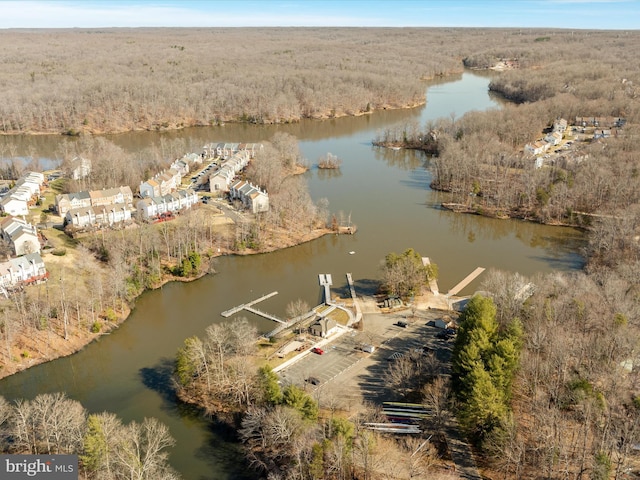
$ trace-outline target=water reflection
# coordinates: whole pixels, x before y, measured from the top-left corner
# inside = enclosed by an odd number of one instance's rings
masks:
[[[491,108],[496,105],[486,94],[487,78],[464,73],[459,84],[440,85],[430,92],[427,108],[378,112],[363,117],[275,126],[236,125],[187,129],[176,132],[139,132],[108,137],[127,151],[140,151],[152,144],[179,138],[195,152],[211,141],[253,142],[270,138],[277,130],[297,135],[306,158],[315,159],[331,151],[344,161],[339,171],[312,169],[305,174],[313,198],[329,198],[331,211],[351,214],[359,229],[356,235],[331,236],[266,255],[220,257],[213,262],[217,273],[188,284],[168,284],[159,290],[146,293],[139,298],[129,320],[116,331],[72,356],[45,364],[0,381],[3,395],[8,399],[32,398],[39,393],[66,391],[70,397],[81,402],[91,411],[113,411],[126,422],[152,416],[167,424],[177,442],[169,461],[187,479],[217,479],[247,478],[242,457],[230,432],[202,418],[199,411],[177,403],[170,381],[172,358],[187,336],[202,335],[210,324],[223,321],[222,311],[276,290],[279,294],[260,305],[260,309],[283,317],[288,303],[299,298],[312,305],[322,302],[322,291],[318,285],[318,273],[332,273],[334,294],[347,295],[345,272],[352,272],[357,292],[372,295],[378,288],[380,275],[379,264],[390,251],[401,252],[410,247],[427,256],[439,265],[441,291],[453,286],[478,266],[493,267],[529,275],[554,269],[569,270],[580,267],[581,233],[574,230],[455,214],[438,207],[447,195],[429,190],[430,174],[424,167],[429,161],[421,152],[381,149],[370,146],[377,130],[399,122],[424,121],[455,111],[458,116],[469,108]],[[59,142],[76,140],[40,136],[16,138],[15,150],[38,150],[41,156],[55,158]],[[261,332],[274,328],[273,322],[246,314]],[[472,293],[478,285],[478,279],[461,293]],[[8,140],[0,137],[0,155]]]

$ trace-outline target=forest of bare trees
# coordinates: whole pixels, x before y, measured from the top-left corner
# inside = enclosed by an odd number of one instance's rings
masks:
[[[88,414],[79,402],[70,399],[60,393],[38,395],[32,400],[19,399],[11,403],[0,397],[0,451],[18,454],[75,454],[79,456],[81,478],[89,479],[122,480],[134,478],[142,480],[174,480],[180,477],[169,465],[167,449],[173,446],[174,441],[165,425],[152,418],[146,418],[141,422],[124,423],[113,413]]]
[[[383,35],[376,29],[237,29],[230,29],[50,30],[2,31],[2,43],[7,46],[0,81],[3,86],[0,102],[0,131],[7,133],[49,132],[74,135],[83,132],[103,133],[141,129],[160,129],[238,121],[265,123],[295,121],[300,119],[359,114],[382,108],[395,108],[424,103],[424,89],[420,80],[462,70],[459,32],[424,30],[385,30]],[[438,49],[424,49],[425,44],[439,45]]]
[[[621,479],[637,466],[636,446],[640,443],[640,390],[637,366],[640,272],[638,173],[640,169],[637,141],[640,116],[638,97],[640,37],[637,32],[610,32],[498,29],[389,29],[277,29],[152,29],[135,31],[114,29],[102,31],[0,31],[6,50],[0,78],[0,130],[5,133],[51,132],[69,134],[176,128],[233,121],[282,122],[362,113],[424,102],[421,80],[471,67],[487,68],[502,59],[517,59],[519,67],[495,77],[490,89],[516,102],[495,110],[442,119],[427,125],[400,125],[381,134],[379,141],[438,151],[429,162],[435,187],[450,192],[454,201],[499,216],[517,216],[542,222],[578,224],[588,230],[587,265],[583,273],[541,275],[531,279],[493,271],[482,285],[495,305],[496,331],[517,319],[522,326],[522,345],[509,394],[499,399],[500,417],[476,440],[485,467],[498,478],[539,479]],[[299,177],[291,176],[301,159],[291,139],[280,135],[264,148],[268,154],[246,172],[247,178],[271,192],[273,212],[230,232],[216,229],[199,210],[175,223],[115,233],[108,240],[97,234],[80,246],[82,261],[39,289],[14,295],[2,311],[1,347],[6,359],[13,358],[12,342],[20,329],[66,336],[73,329],[114,321],[141,289],[157,284],[166,268],[191,261],[194,252],[270,248],[269,223],[286,231],[296,224],[303,233],[328,215],[326,202],[313,206]],[[277,471],[301,478],[376,478],[389,466],[415,469],[415,478],[427,475],[432,454],[414,459],[415,445],[400,445],[358,428],[361,419],[343,419],[332,410],[318,422],[315,401],[299,390],[281,391],[269,369],[253,370],[244,360],[253,331],[245,327],[242,339],[220,326],[209,330],[205,339],[188,338],[177,362],[181,382],[199,387],[187,395],[212,407],[232,401],[246,412],[239,433],[254,466],[263,472]],[[162,453],[172,442],[158,423],[127,426],[108,416],[87,416],[80,406],[61,397],[38,398],[11,406],[0,403],[3,436],[20,452],[84,451],[86,468],[129,478],[136,475],[127,459],[140,444],[154,449],[151,464],[136,457],[136,465],[148,465],[149,478],[171,478]],[[623,135],[576,146],[575,159],[535,170],[521,150],[559,117],[570,119],[583,115],[625,117]],[[82,185],[67,184],[68,189],[124,184],[133,186],[185,150],[184,145],[165,143],[133,160],[105,139],[82,138],[60,157],[83,155],[108,159]],[[435,413],[430,426],[437,430],[443,417],[455,410],[432,358],[421,359],[419,367],[409,358],[389,371],[388,381],[403,394],[417,396]],[[51,430],[50,404],[64,405],[66,428]],[[119,439],[105,457],[100,443],[110,434]],[[463,425],[472,434],[474,409],[466,409]],[[71,287],[71,275],[87,278],[85,287]],[[487,373],[501,359],[486,354]],[[199,268],[208,268],[205,254]],[[148,442],[151,432],[160,443]],[[98,55],[107,48],[113,56]]]

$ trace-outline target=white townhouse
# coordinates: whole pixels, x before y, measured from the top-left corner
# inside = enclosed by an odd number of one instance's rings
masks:
[[[137,209],[138,217],[144,220],[152,219],[168,212],[177,212],[182,210],[186,210],[191,208],[199,202],[199,197],[192,189],[178,191],[162,196],[145,198],[137,202]]]
[[[560,144],[562,140],[562,133],[558,132],[557,130],[546,135],[544,139],[547,143],[551,145],[556,146]]]
[[[139,189],[140,195],[142,198],[156,196],[163,196],[177,189],[180,184],[182,179],[182,172],[171,167],[168,171],[159,173],[145,182],[141,182]]]
[[[14,185],[4,196],[0,202],[0,208],[3,212],[13,216],[28,215],[29,211],[29,204],[34,196],[39,196],[41,187],[44,182],[44,175],[39,172],[29,172],[17,180]]]
[[[243,203],[244,207],[248,209],[253,213],[265,212],[269,210],[269,199],[268,194],[257,187],[246,181],[241,180],[234,183],[230,188],[229,194],[231,199],[238,199]]]
[[[64,225],[72,225],[78,228],[97,226],[111,226],[128,221],[132,219],[132,214],[131,209],[125,204],[121,203],[92,207],[83,207],[69,210],[65,216]]]
[[[29,253],[40,252],[41,248],[38,234],[35,226],[20,218],[12,217],[7,217],[0,225],[0,234],[10,245],[15,255],[23,255]]]
[[[209,179],[209,188],[211,193],[221,194],[229,191],[229,188],[235,176],[250,163],[250,153],[246,149],[235,154],[221,165],[220,169],[212,174]]]
[[[92,166],[91,160],[81,157],[74,157],[70,163],[70,172],[69,176],[74,180],[79,180],[85,178],[89,176],[91,172]]]
[[[0,207],[4,213],[13,216],[20,216],[29,214],[29,209],[28,202],[22,199],[9,196],[5,196],[0,202]]]
[[[44,262],[39,253],[30,253],[20,257],[11,259],[0,263],[0,286],[6,288],[10,288],[20,284],[27,284],[36,283],[47,279],[49,275],[46,269]]]

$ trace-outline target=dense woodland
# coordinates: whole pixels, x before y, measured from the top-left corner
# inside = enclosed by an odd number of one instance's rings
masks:
[[[468,67],[485,68],[503,59],[518,59],[518,68],[500,73],[490,88],[515,102],[498,110],[443,119],[426,125],[398,125],[375,140],[438,152],[429,162],[435,187],[449,192],[455,202],[472,204],[478,211],[545,222],[580,224],[589,237],[586,269],[575,274],[552,274],[530,278],[491,271],[482,287],[489,299],[476,299],[476,308],[462,318],[451,386],[432,362],[398,362],[387,378],[405,398],[423,402],[436,413],[426,426],[436,433],[447,417],[456,416],[476,446],[482,466],[491,478],[528,479],[621,479],[640,468],[635,446],[640,443],[640,391],[637,362],[640,339],[640,262],[638,189],[640,112],[638,98],[640,35],[636,32],[610,32],[479,29],[312,29],[150,30],[88,31],[0,31],[5,46],[0,111],[4,133],[49,132],[68,133],[171,128],[228,121],[281,122],[406,106],[424,101],[422,80]],[[269,369],[248,369],[250,327],[240,339],[219,326],[208,331],[205,339],[188,339],[178,356],[177,375],[187,399],[203,403],[214,413],[231,400],[246,412],[238,428],[252,464],[261,472],[279,472],[274,478],[355,478],[424,477],[438,453],[431,450],[415,459],[415,445],[402,445],[358,429],[361,418],[345,419],[336,406],[320,413],[312,399],[296,389],[281,391]],[[205,251],[215,246],[246,249],[265,239],[264,223],[246,224],[232,231],[217,230],[200,211],[176,224],[116,233],[107,245],[99,235],[73,248],[87,253],[72,274],[87,277],[86,290],[68,287],[72,270],[62,268],[59,282],[16,296],[2,311],[2,343],[8,359],[12,339],[21,328],[66,336],[70,330],[85,331],[125,310],[138,291],[154,284],[154,278],[171,264],[177,277],[207,268]],[[521,152],[524,145],[540,137],[558,116],[571,119],[577,116],[618,116],[627,119],[622,136],[578,145],[573,159],[536,170]],[[294,176],[279,185],[276,179],[298,161],[289,139],[278,138],[268,146],[283,154],[281,163],[259,162],[246,176],[282,195],[282,204],[273,221],[285,230],[313,213],[325,218],[326,205],[288,211],[305,195]],[[104,140],[87,138],[70,148],[99,149],[118,166],[97,174],[96,182],[134,184],[179,152],[180,145],[162,145],[136,163]],[[20,405],[0,408],[1,423],[15,451],[40,451],[52,442],[47,435],[22,441],[15,426]]]

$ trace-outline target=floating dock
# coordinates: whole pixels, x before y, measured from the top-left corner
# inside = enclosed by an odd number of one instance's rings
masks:
[[[278,294],[278,292],[274,291],[248,303],[242,304],[236,307],[234,307],[221,313],[222,316],[226,318],[239,312],[245,309],[249,310],[249,308],[256,304],[274,296]],[[261,311],[258,315],[265,316]],[[252,313],[260,312],[256,311]]]

